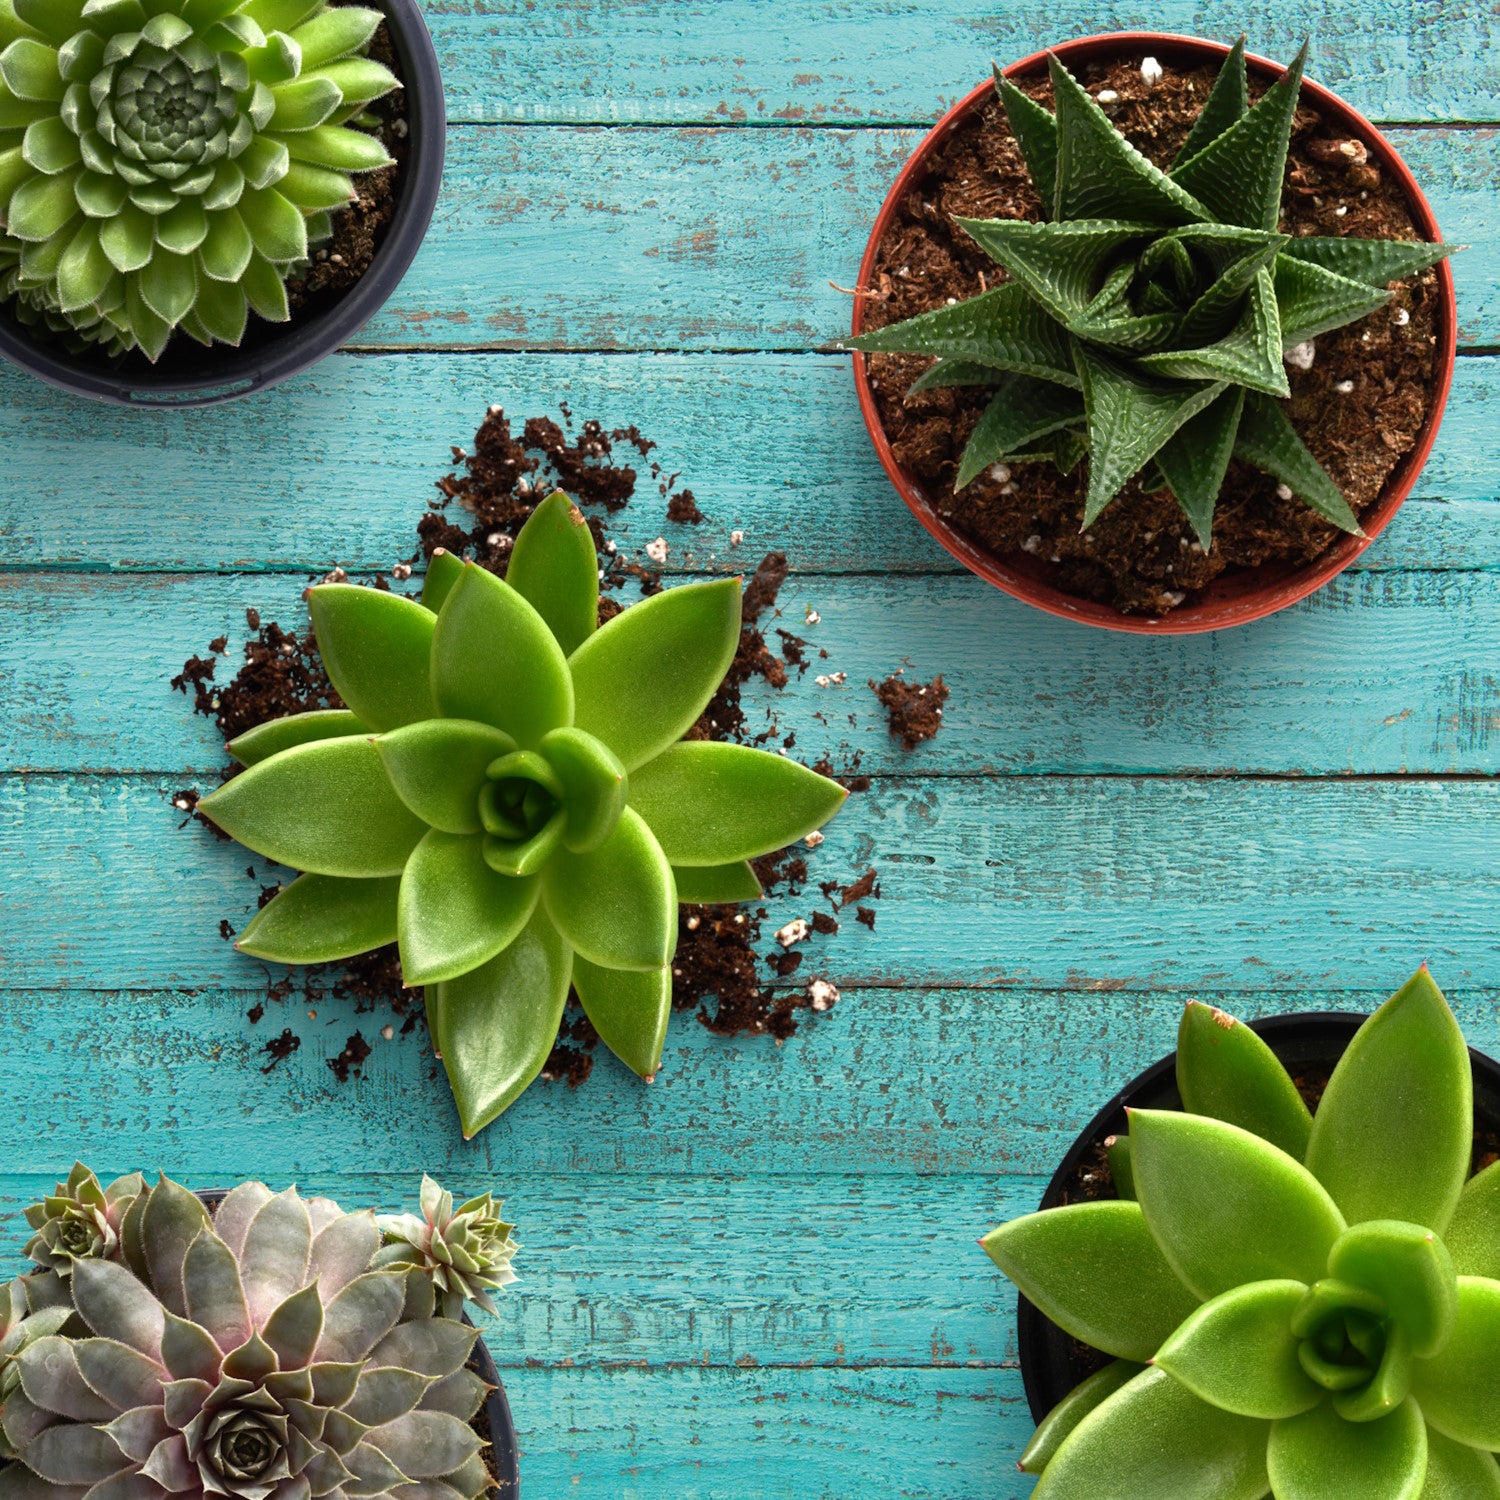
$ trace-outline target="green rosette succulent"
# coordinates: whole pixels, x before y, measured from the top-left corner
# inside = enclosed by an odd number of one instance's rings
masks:
[[[1242,39],[1230,53],[1182,149],[1165,173],[1138,152],[1056,56],[1049,55],[1055,115],[996,72],[998,93],[1048,219],[959,220],[955,221],[1006,272],[1004,283],[978,296],[854,338],[855,350],[939,357],[913,387],[992,386],[996,389],[960,460],[954,488],[962,488],[995,462],[1050,461],[1067,473],[1088,455],[1085,530],[1138,473],[1146,489],[1169,488],[1205,549],[1211,544],[1214,509],[1232,457],[1237,457],[1278,480],[1321,516],[1346,532],[1361,533],[1348,501],[1297,434],[1279,401],[1290,395],[1283,354],[1315,336],[1358,320],[1390,301],[1389,283],[1432,265],[1452,252],[1443,245],[1346,237],[1293,237],[1279,231],[1284,169],[1308,48],[1251,108]]]
[[[230,1497],[234,1500],[383,1495],[475,1500],[493,1486],[471,1423],[489,1387],[466,1366],[477,1330],[435,1314],[430,1280],[418,1273],[370,1268],[381,1238],[371,1213],[346,1214],[330,1201],[245,1183],[226,1194],[212,1218],[194,1195],[164,1177],[136,1201],[124,1220],[124,1260],[79,1259],[66,1286],[81,1334],[57,1333],[31,1340],[13,1359],[18,1384],[4,1404],[3,1431],[18,1460],[0,1471],[2,1500],[35,1500],[42,1495]]]
[[[999,1227],[982,1242],[992,1258],[1042,1312],[1066,1332],[1116,1358],[1045,1417],[1021,1465],[1040,1476],[1035,1500],[1265,1500],[1496,1500],[1500,1495],[1500,1380],[1500,1163],[1470,1177],[1474,1129],[1471,1060],[1455,1018],[1425,968],[1359,1028],[1311,1116],[1286,1071],[1255,1032],[1208,1006],[1190,1005],[1182,1023],[1176,1067],[1184,1111],[1130,1110],[1122,1197],[1042,1211]]]
[[[105,1188],[91,1170],[76,1162],[66,1182],[57,1184],[53,1194],[25,1210],[25,1219],[34,1232],[26,1247],[28,1258],[66,1279],[71,1273],[75,1261],[88,1258],[111,1259],[120,1255],[120,1231],[126,1213],[145,1188],[144,1178],[138,1172],[122,1176]]]
[[[517,536],[505,580],[441,551],[431,559],[421,602],[349,584],[310,589],[311,614],[325,668],[347,709],[294,716],[255,728],[228,747],[249,768],[199,804],[204,815],[247,847],[304,873],[258,913],[237,940],[242,952],[289,964],[339,960],[397,941],[405,984],[426,987],[427,1018],[469,1137],[507,1108],[538,1074],[553,1045],[571,985],[607,1047],[643,1078],[656,1074],[669,1017],[678,902],[735,902],[761,894],[749,859],[777,850],[819,827],[843,804],[844,789],[788,759],[735,744],[683,741],[719,687],[740,640],[740,580],[679,585],[598,624],[599,565],[588,523],[564,494],[541,504]]]
[[[377,1217],[377,1223],[387,1243],[375,1258],[378,1265],[405,1265],[419,1268],[432,1279],[439,1306],[446,1317],[459,1318],[465,1302],[473,1302],[491,1315],[498,1311],[489,1293],[509,1285],[517,1279],[510,1266],[519,1247],[513,1237],[513,1225],[502,1218],[502,1206],[487,1192],[454,1207],[453,1195],[425,1174],[420,1195],[420,1213]]]
[[[329,212],[355,197],[351,174],[390,164],[383,145],[354,121],[368,104],[399,85],[387,68],[363,55],[381,18],[379,11],[320,0],[0,0],[0,291],[13,295],[23,323],[65,331],[117,354],[137,346],[155,361],[177,328],[202,342],[240,343],[250,310],[273,322],[289,318],[285,278],[308,254],[309,238],[327,237]]]

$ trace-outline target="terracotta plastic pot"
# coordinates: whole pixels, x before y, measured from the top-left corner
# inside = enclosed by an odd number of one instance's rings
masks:
[[[79,395],[123,406],[200,406],[220,403],[268,388],[313,365],[348,341],[387,301],[405,275],[426,234],[441,186],[446,143],[446,114],[441,73],[419,0],[366,0],[384,13],[404,88],[410,148],[399,182],[395,212],[368,270],[340,299],[313,315],[281,325],[263,323],[253,317],[243,345],[204,348],[184,336],[176,336],[155,366],[137,351],[117,363],[91,351],[76,355],[24,328],[7,306],[0,306],[0,355],[50,384]]]
[[[1441,294],[1438,322],[1438,364],[1431,404],[1416,443],[1390,475],[1379,497],[1362,515],[1365,538],[1343,535],[1319,558],[1307,565],[1272,564],[1224,573],[1204,590],[1200,599],[1159,618],[1133,615],[1066,593],[1047,582],[1047,563],[1021,552],[1000,558],[968,539],[939,516],[930,496],[897,464],[876,408],[864,354],[854,353],[854,369],[861,411],[882,465],[901,496],[923,527],[966,568],[1010,595],[1057,616],[1113,630],[1146,634],[1189,634],[1239,625],[1264,617],[1306,597],[1351,564],[1389,522],[1414,485],[1436,438],[1452,379],[1457,343],[1456,303],[1450,266],[1445,260],[1436,267]],[[1062,43],[1051,50],[1074,71],[1090,61],[1140,51],[1183,69],[1221,61],[1230,50],[1225,44],[1168,34],[1123,31]],[[1392,145],[1371,123],[1324,87],[1304,79],[1301,98],[1368,147],[1374,161],[1402,187],[1419,232],[1430,242],[1442,239],[1436,220],[1417,182]],[[861,265],[858,286],[862,292],[873,280],[878,247],[900,203],[923,178],[934,150],[954,128],[993,99],[994,83],[989,79],[952,108],[926,136],[895,181],[879,213]],[[1002,70],[1008,78],[1018,79],[1046,71],[1046,53],[1037,53]],[[1285,73],[1282,66],[1253,55],[1246,58],[1251,74],[1270,84]],[[862,332],[865,298],[854,298],[853,334]]]
[[[481,1379],[494,1388],[485,1403],[484,1412],[489,1425],[491,1447],[485,1458],[496,1480],[496,1489],[489,1493],[501,1500],[519,1500],[521,1492],[518,1468],[518,1451],[515,1431],[507,1399],[495,1363],[481,1337],[474,1347],[474,1366]],[[227,1190],[210,1189],[195,1194],[212,1214],[227,1196]]]
[[[1024,1297],[1018,1297],[1018,1347],[1025,1392],[1034,1419],[1038,1422],[1098,1365],[1085,1364],[1077,1344]],[[1127,1133],[1126,1108],[1181,1109],[1173,1053],[1143,1072],[1099,1110],[1064,1157],[1038,1205],[1043,1209],[1061,1206],[1083,1158],[1109,1135]],[[1315,1012],[1268,1018],[1249,1023],[1294,1076],[1299,1072],[1330,1073],[1366,1017],[1349,1013]],[[1471,1048],[1475,1119],[1492,1129],[1500,1128],[1500,1063]]]

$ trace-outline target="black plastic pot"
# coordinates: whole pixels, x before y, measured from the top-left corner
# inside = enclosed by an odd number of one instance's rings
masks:
[[[410,148],[399,182],[396,210],[368,271],[338,302],[310,316],[282,325],[262,323],[252,317],[243,345],[204,348],[182,335],[176,336],[155,366],[137,351],[118,363],[90,350],[77,356],[25,329],[8,306],[0,307],[0,356],[60,389],[120,406],[182,407],[216,404],[268,388],[314,365],[348,341],[386,302],[405,275],[426,234],[441,186],[446,142],[446,114],[441,73],[419,0],[364,0],[384,12],[404,85]]]
[[[479,1376],[493,1389],[483,1408],[488,1422],[491,1447],[486,1460],[496,1480],[496,1489],[490,1492],[501,1500],[519,1500],[520,1490],[518,1447],[511,1413],[496,1365],[482,1338],[476,1342],[474,1350],[474,1367]],[[200,1191],[195,1194],[212,1214],[227,1195],[227,1190],[213,1189]]]
[[[1098,1365],[1088,1363],[1079,1345],[1023,1297],[1018,1297],[1018,1347],[1025,1392],[1033,1417],[1038,1422]],[[1103,1106],[1063,1158],[1038,1207],[1045,1209],[1060,1206],[1084,1155],[1109,1136],[1127,1133],[1126,1108],[1179,1109],[1182,1103],[1175,1079],[1175,1052],[1147,1069]],[[1261,1019],[1248,1024],[1266,1041],[1290,1073],[1330,1073],[1366,1017],[1349,1013],[1315,1012]],[[1475,1120],[1493,1128],[1500,1127],[1500,1063],[1472,1049]]]

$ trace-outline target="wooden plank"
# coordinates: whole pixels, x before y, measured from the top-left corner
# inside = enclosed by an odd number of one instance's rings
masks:
[[[672,526],[644,468],[634,503],[609,522],[624,547],[638,551],[660,534],[670,541],[669,568],[725,570],[751,567],[767,549],[782,548],[799,572],[955,572],[958,566],[915,525],[877,463],[857,410],[846,356],[416,354],[377,358],[338,356],[262,397],[200,412],[116,411],[60,395],[8,367],[0,368],[0,425],[19,436],[7,451],[7,482],[0,486],[0,569],[48,567],[323,572],[338,562],[352,569],[385,569],[414,551],[415,524],[457,445],[468,445],[489,403],[498,401],[518,417],[557,412],[558,401],[611,427],[635,423],[660,446],[650,457],[693,488],[708,519],[701,527]],[[1499,566],[1500,358],[1462,358],[1438,444],[1411,500],[1359,564],[1363,568],[1461,569]],[[742,548],[730,545],[735,528],[746,533]]]
[[[671,1253],[688,1269],[715,1234],[727,1235],[724,1275],[763,1265],[760,1250],[739,1259],[754,1216],[735,1207],[787,1176],[786,1212],[766,1215],[778,1233],[826,1233],[828,1204],[854,1224],[873,1224],[882,1204],[918,1193],[901,1233],[867,1237],[872,1278],[893,1277],[893,1256],[928,1257],[929,1235],[963,1247],[1010,1203],[1028,1204],[1098,1106],[1173,1047],[1185,992],[1117,987],[1101,979],[1092,988],[938,989],[846,986],[841,1001],[778,1048],[767,1038],[716,1039],[690,1017],[673,1018],[658,1081],[647,1087],[604,1053],[584,1086],[539,1083],[470,1145],[463,1142],[424,1035],[381,1039],[382,1018],[331,1000],[274,1002],[255,989],[176,991],[0,990],[0,1020],[26,1070],[13,1087],[7,1170],[40,1178],[82,1157],[104,1172],[159,1166],[204,1186],[245,1173],[315,1184],[344,1172],[337,1196],[394,1203],[421,1169],[473,1186],[494,1180],[512,1195],[539,1281],[568,1243],[598,1270],[598,1248],[629,1219],[680,1244]],[[1359,966],[1335,950],[1336,981],[1294,986],[1262,970],[1237,989],[1196,985],[1187,992],[1247,1018],[1313,1008],[1369,1013],[1410,974],[1424,950],[1417,935],[1378,960],[1378,987],[1354,993],[1332,987]],[[1493,983],[1459,989],[1460,963],[1427,947],[1471,1044],[1500,1056]],[[360,1080],[339,1085],[326,1065],[358,1027],[374,1049]],[[264,1044],[288,1026],[303,1042],[291,1057],[263,1076]],[[566,1343],[560,1306],[580,1291],[573,1281],[528,1295],[543,1298]],[[628,1300],[637,1268],[620,1263],[609,1296]],[[928,1335],[893,1310],[891,1327],[919,1345]],[[267,1002],[258,1026],[244,1018],[255,1001]],[[874,1335],[847,1352],[874,1358]],[[910,1185],[916,1175],[933,1178],[931,1197]],[[574,1221],[586,1213],[600,1216],[587,1234]],[[890,882],[879,922],[891,921]],[[950,1305],[939,1283],[933,1307]],[[701,1297],[720,1295],[704,1277]]]
[[[1247,24],[1251,48],[1287,60],[1310,35],[1314,76],[1377,120],[1494,119],[1500,84],[1494,16],[1482,7],[1446,8],[1439,26],[1421,0],[1386,0],[1353,8],[1323,3],[1246,12],[1179,1],[1099,6],[1067,0],[1044,11],[989,7],[959,13],[943,0],[652,0],[534,5],[507,0],[448,0],[427,8],[444,69],[449,109],[455,119],[530,122],[795,123],[928,122],[985,76],[992,57],[1005,64],[1060,39],[1108,29],[1159,30],[1232,40]]]
[[[844,880],[873,865],[885,886],[878,932],[847,921],[816,961],[842,984],[1079,987],[1101,982],[1131,989],[1381,987],[1426,957],[1453,987],[1500,983],[1500,942],[1489,916],[1500,893],[1493,832],[1500,809],[1500,781],[1460,781],[1016,777],[892,779],[851,800],[810,862],[813,880]],[[10,885],[0,919],[5,986],[154,988],[252,984],[261,966],[234,954],[217,934],[221,919],[243,926],[259,888],[245,877],[245,852],[197,827],[183,830],[169,800],[178,782],[164,777],[0,777],[0,864]],[[772,905],[773,929],[809,903],[786,897]]]
[[[744,699],[753,726],[773,716],[783,735],[795,730],[797,754],[879,774],[1192,773],[1493,773],[1500,770],[1500,689],[1490,665],[1500,633],[1500,572],[1354,574],[1255,629],[1212,636],[1140,639],[1055,623],[966,575],[931,578],[844,576],[800,580],[786,588],[782,619],[761,622],[776,649],[775,625],[805,639],[811,665],[778,693],[759,683]],[[274,576],[32,574],[0,574],[0,694],[14,708],[0,723],[0,770],[154,772],[211,781],[225,762],[218,734],[165,681],[187,658],[225,631],[231,639],[217,675],[227,682],[238,664],[248,605],[288,626],[305,620],[300,579]],[[905,664],[916,681],[942,674],[953,692],[937,739],[912,754],[890,736],[884,711],[868,687]],[[846,683],[818,686],[817,675],[846,672]],[[821,620],[804,623],[810,605]]]

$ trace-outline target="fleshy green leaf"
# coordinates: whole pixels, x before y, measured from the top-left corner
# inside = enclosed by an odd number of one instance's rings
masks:
[[[421,595],[421,604],[435,614],[439,613],[448,595],[463,573],[465,564],[463,558],[440,548],[435,550],[428,562]]]
[[[981,1243],[992,1259],[1042,1313],[1073,1336],[1116,1357],[1143,1362],[1150,1360],[1170,1333],[1197,1307],[1199,1299],[1182,1284],[1158,1249],[1137,1203],[1098,1201],[1047,1210],[1019,1218],[992,1231]]]
[[[608,746],[631,773],[677,741],[692,726],[719,687],[738,646],[741,615],[740,580],[730,579],[673,588],[626,609],[587,639],[569,659],[576,699],[574,724]]]
[[[263,959],[290,964],[320,963],[349,958],[395,942],[397,934],[397,898],[399,876],[360,880],[303,874],[257,913],[235,942],[236,949]]]
[[[1495,1162],[1465,1183],[1456,1208],[1443,1237],[1458,1274],[1500,1280],[1500,1162]]]
[[[375,730],[387,731],[438,715],[429,681],[429,665],[433,657],[435,617],[415,602],[384,591],[344,583],[314,587],[307,597],[321,658],[331,682],[350,709]]]
[[[140,271],[138,284],[142,298],[150,309],[167,324],[175,327],[192,308],[197,294],[197,276],[194,258],[190,255],[176,254],[159,245],[149,263]]]
[[[1456,1441],[1493,1451],[1500,1448],[1500,1368],[1494,1354],[1500,1346],[1500,1284],[1486,1279],[1465,1276],[1458,1279],[1456,1321],[1452,1337],[1439,1353],[1414,1365],[1413,1390],[1430,1425]]]
[[[1155,455],[1155,460],[1205,552],[1212,543],[1212,520],[1233,451],[1243,408],[1244,390],[1231,388],[1196,416],[1190,419]]]
[[[255,765],[282,751],[298,745],[329,739],[353,736],[370,736],[370,727],[349,710],[317,710],[266,722],[238,736],[226,745],[227,753],[246,766]]]
[[[1299,237],[1291,240],[1283,249],[1283,254],[1369,286],[1383,288],[1391,282],[1420,271],[1454,253],[1455,247],[1438,244],[1381,239],[1368,240],[1349,237]]]
[[[584,515],[566,494],[555,492],[534,510],[515,540],[505,580],[529,601],[547,623],[565,656],[572,654],[598,627],[599,565],[592,534]]]
[[[343,102],[342,92],[331,78],[313,76],[280,83],[271,90],[276,107],[268,127],[274,131],[295,131],[308,129],[329,119]]]
[[[1269,270],[1259,271],[1244,301],[1241,316],[1234,329],[1214,343],[1194,348],[1166,350],[1142,355],[1137,362],[1147,373],[1170,379],[1226,381],[1275,396],[1288,396],[1289,387],[1282,355],[1284,347],[1276,299]]]
[[[1026,382],[1014,376],[1007,376],[979,420],[963,453],[954,482],[955,490],[961,489],[992,464],[1015,454],[1018,449],[1063,427],[1082,425],[1085,415],[1082,401],[1076,391],[1050,382]]]
[[[1146,1220],[1167,1261],[1198,1296],[1208,1299],[1248,1282],[1289,1279],[1311,1284],[1323,1274],[1329,1252],[1345,1225],[1334,1202],[1318,1181],[1293,1158],[1248,1131],[1219,1120],[1172,1111],[1132,1110],[1129,1115],[1135,1188]]]
[[[482,966],[512,943],[529,922],[538,898],[537,880],[498,874],[484,861],[482,839],[430,829],[413,851],[401,877],[397,921],[403,978],[408,986],[434,984],[454,979]]]
[[[291,35],[301,49],[304,71],[308,72],[326,63],[362,50],[374,34],[382,19],[380,11],[351,5],[337,5],[323,10],[291,31]]]
[[[540,1072],[555,1042],[567,997],[573,965],[571,949],[539,908],[516,940],[483,967],[427,989],[426,1004],[430,1030],[448,1076],[466,1138],[471,1138],[513,1103]]]
[[[1208,97],[1174,163],[1174,167],[1191,159],[1244,117],[1248,108],[1248,84],[1245,60],[1245,40],[1242,35],[1232,47],[1223,64]]]
[[[392,160],[379,138],[356,129],[324,124],[297,130],[286,137],[286,145],[292,159],[325,168],[346,172],[373,171],[392,164]]]
[[[61,75],[57,49],[33,38],[21,37],[10,42],[0,54],[0,75],[11,92],[19,99],[50,103],[60,103],[66,89]]]
[[[552,921],[578,955],[599,966],[643,971],[659,969],[674,954],[677,932],[676,894],[670,866],[645,822],[628,807],[610,837],[599,847],[583,855],[560,849],[541,875],[544,904]]]
[[[79,174],[75,171],[52,176],[36,176],[22,182],[11,195],[7,209],[6,229],[15,239],[45,243],[59,234],[79,213],[74,187]]]
[[[305,163],[288,161],[285,173],[278,182],[278,190],[292,201],[305,213],[335,210],[347,204],[355,194],[350,177],[342,172]]]
[[[273,187],[258,188],[247,186],[240,200],[239,211],[257,252],[272,264],[300,261],[308,256],[307,220],[298,207]]]
[[[671,1008],[672,974],[669,966],[647,971],[630,971],[599,967],[578,956],[574,961],[573,984],[586,1015],[612,1053],[642,1078],[652,1079],[659,1066]]]
[[[1427,1432],[1428,1456],[1425,1485],[1420,1494],[1420,1500],[1500,1500],[1500,1466],[1493,1455],[1452,1440],[1429,1425]]]
[[[1440,990],[1424,967],[1362,1026],[1334,1070],[1315,1117],[1305,1161],[1352,1225],[1373,1219],[1399,1219],[1444,1233],[1470,1169],[1473,1123],[1471,1064],[1463,1036]]]
[[[1415,1500],[1421,1495],[1426,1466],[1426,1429],[1416,1403],[1407,1401],[1388,1417],[1374,1422],[1351,1423],[1338,1416],[1329,1403],[1272,1425],[1266,1457],[1271,1485],[1278,1500]]]
[[[1105,1139],[1105,1152],[1117,1196],[1122,1200],[1136,1202],[1136,1195],[1129,1135],[1111,1135]]]
[[[1306,1375],[1297,1357],[1298,1340],[1292,1334],[1289,1320],[1308,1289],[1302,1282],[1268,1279],[1231,1289],[1199,1308],[1171,1334],[1156,1355],[1155,1363],[1201,1398],[1216,1407],[1248,1417],[1271,1419],[1289,1417],[1310,1409],[1324,1399],[1326,1392]]]
[[[562,842],[575,853],[584,853],[599,846],[615,828],[626,805],[630,789],[629,778],[617,756],[606,745],[581,729],[568,728],[551,731],[541,742],[541,753],[562,786],[562,799],[567,815]]]
[[[1279,255],[1275,267],[1275,293],[1280,313],[1282,345],[1288,348],[1363,317],[1383,306],[1390,300],[1390,292],[1329,271],[1311,262],[1287,255]]]
[[[1224,1012],[1195,1001],[1188,1004],[1179,1027],[1176,1060],[1176,1078],[1185,1111],[1224,1120],[1260,1136],[1299,1161],[1304,1157],[1313,1118],[1291,1078],[1267,1044],[1250,1028]]]
[[[214,340],[238,346],[248,322],[248,300],[238,286],[203,277],[199,281],[194,313]]]
[[[248,769],[200,802],[198,810],[226,833],[267,858],[306,872],[357,878],[398,875],[427,828],[397,797],[373,740],[350,737],[296,746]]]
[[[1364,534],[1348,502],[1300,438],[1279,404],[1258,392],[1248,392],[1236,440],[1236,455],[1291,488],[1298,498],[1331,523],[1358,537]]]
[[[759,880],[748,861],[739,861],[726,865],[702,867],[673,867],[679,902],[698,904],[731,903],[756,899],[763,894]]]
[[[847,347],[866,352],[914,353],[958,359],[1057,383],[1075,389],[1081,388],[1065,331],[1020,285],[1009,283],[977,296],[850,339]]]
[[[995,386],[1006,378],[1005,373],[995,367],[961,359],[940,359],[909,386],[908,395],[929,389],[968,386]]]
[[[1143,1366],[1127,1360],[1115,1360],[1084,1380],[1057,1404],[1039,1423],[1018,1464],[1023,1472],[1038,1475],[1042,1473],[1063,1442],[1086,1416],[1142,1371]]]
[[[1054,1456],[1033,1492],[1034,1500],[1213,1500],[1263,1500],[1269,1488],[1266,1471],[1266,1423],[1230,1414],[1206,1404],[1161,1370],[1150,1369],[1134,1378],[1084,1418]]]
[[[487,723],[509,734],[523,748],[533,748],[547,732],[573,722],[574,692],[567,661],[543,618],[517,591],[474,564],[465,564],[462,575],[453,584],[438,615],[432,650],[432,685],[444,715]]]
[[[1046,211],[1050,212],[1055,202],[1058,141],[1057,121],[1052,114],[1004,77],[997,66],[995,70],[995,84],[1009,124],[1024,157],[1029,175]]]
[[[515,751],[516,743],[510,736],[486,724],[460,719],[430,719],[406,725],[378,738],[376,744],[396,792],[409,809],[430,826],[450,834],[478,834],[481,829],[479,798],[486,781],[486,770],[492,762]]]
[[[774,852],[822,826],[840,809],[847,795],[843,787],[790,759],[745,746],[717,742],[695,741],[676,744],[632,774],[629,804],[646,822],[672,865],[700,866],[725,864]]]
[[[1391,1318],[1401,1325],[1411,1342],[1412,1354],[1422,1359],[1437,1353],[1451,1336],[1457,1311],[1455,1273],[1449,1251],[1433,1232],[1414,1224],[1398,1221],[1366,1220],[1348,1229],[1335,1244],[1329,1256],[1328,1275],[1362,1286],[1384,1302]]]

